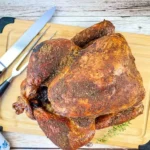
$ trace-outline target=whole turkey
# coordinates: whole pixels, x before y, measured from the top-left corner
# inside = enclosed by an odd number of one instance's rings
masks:
[[[48,40],[41,43],[34,48],[28,64],[27,72],[27,76],[21,84],[21,96],[18,97],[18,101],[13,104],[13,107],[18,115],[25,110],[28,117],[35,119],[48,138],[61,148],[65,150],[74,150],[88,143],[93,137],[96,129],[101,129],[106,127],[123,123],[132,119],[143,113],[143,105],[141,101],[144,99],[145,93],[141,76],[136,67],[134,58],[126,40],[121,34],[115,32],[115,27],[111,22],[104,20],[104,21],[94,25],[82,31],[69,40],[61,38]]]

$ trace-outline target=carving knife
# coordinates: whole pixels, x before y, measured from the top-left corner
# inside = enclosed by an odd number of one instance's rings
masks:
[[[0,76],[8,67],[19,55],[32,40],[39,32],[52,17],[54,13],[56,8],[54,7],[51,8],[51,9],[44,13],[45,14],[31,26],[19,39],[13,46],[9,48],[7,52],[0,58]]]

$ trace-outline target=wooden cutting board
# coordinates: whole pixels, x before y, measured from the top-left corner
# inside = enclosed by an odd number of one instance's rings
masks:
[[[131,121],[131,124],[127,127],[125,131],[114,137],[110,138],[106,144],[108,144],[125,147],[132,147],[137,148],[141,144],[147,143],[150,138],[150,119],[149,115],[150,95],[150,36],[142,35],[127,33],[122,33],[125,37],[129,44],[132,50],[133,55],[135,56],[136,60],[137,67],[141,74],[143,78],[144,86],[146,90],[146,96],[143,102],[145,107],[144,109],[144,113],[135,119]],[[17,116],[12,108],[12,103],[16,101],[17,97],[20,93],[20,85],[21,81],[25,78],[26,74],[26,69],[24,72],[13,80],[13,82],[9,88],[1,98],[0,107],[0,125],[3,126],[5,131],[18,132],[24,133],[44,135],[43,133],[35,121],[31,120],[27,117],[25,113]],[[20,20],[15,20],[15,24],[10,24],[5,27],[2,34],[0,34],[0,56],[2,56],[11,45],[30,27],[33,22]],[[69,26],[54,24],[47,24],[44,30],[49,26],[51,26],[44,37],[40,40],[43,41],[49,39],[52,34],[56,31],[58,32],[54,38],[66,38],[70,39],[72,37],[84,28],[78,27]],[[19,59],[20,57],[16,60],[3,75],[0,79],[0,82],[4,81],[8,77],[10,76],[12,68]],[[97,131],[95,136],[93,140],[94,143],[97,142],[97,139],[102,137],[110,128],[107,128],[102,130]],[[27,51],[31,44],[24,50],[22,54]]]

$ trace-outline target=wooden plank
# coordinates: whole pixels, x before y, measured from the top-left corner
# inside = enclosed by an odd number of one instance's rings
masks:
[[[35,147],[42,148],[57,148],[57,146],[50,141],[47,137],[43,136],[32,135],[17,133],[8,132],[4,132],[3,134],[5,137],[10,143],[11,147],[32,147],[37,148]],[[104,144],[97,144],[93,146],[93,144],[89,144],[89,146],[84,146],[84,148],[90,148],[88,147],[93,148],[118,148],[117,146],[113,146]]]
[[[145,34],[150,35],[150,26],[149,28],[150,22],[150,17],[53,17],[51,21],[50,22],[58,24],[70,25],[74,26],[87,27],[92,25],[105,19],[108,20],[109,20],[116,26],[116,30],[122,32],[128,32],[141,34]],[[28,20],[34,20],[39,19],[37,18],[41,16],[38,16],[34,17],[34,16],[29,17],[27,16],[22,17],[18,16],[17,18]],[[5,16],[5,13],[2,14]]]
[[[47,137],[43,136],[32,135],[24,134],[16,133],[8,132],[4,132],[3,134],[5,137],[10,143],[11,147],[44,147],[42,148],[48,147],[55,148],[58,147],[54,145]]]
[[[99,2],[100,1],[95,1],[89,0],[80,2],[80,6],[76,5],[74,1],[70,1],[64,0],[59,2],[52,0],[50,4],[48,1],[37,1],[35,6],[35,0],[27,1],[23,0],[23,1],[24,2],[15,0],[11,1],[7,0],[5,1],[0,1],[0,17],[6,16],[10,16],[22,19],[29,20],[35,20],[39,18],[46,10],[50,8],[53,4],[57,6],[57,10],[55,14],[55,15],[51,21],[53,23],[64,24],[68,25],[81,26],[86,27],[102,20],[105,19],[112,21],[115,25],[118,31],[147,34],[150,34],[150,30],[149,26],[150,22],[150,15],[145,13],[145,8],[147,13],[149,13],[150,11],[146,9],[148,8],[149,10],[149,1],[144,0],[140,1],[134,1],[128,0],[124,2],[125,1],[118,1],[112,0],[108,2],[108,1],[104,0]],[[141,5],[139,6],[143,8],[140,10],[140,14],[138,11],[136,17],[129,17],[130,16],[134,16],[133,13],[137,9],[136,4]],[[127,8],[127,4],[130,11],[128,18],[126,15],[127,10],[123,8],[126,6]],[[101,3],[102,8],[108,10],[106,11],[102,11],[101,8],[97,3]],[[127,17],[107,17],[109,16],[126,16]],[[122,9],[123,13],[118,13],[118,9]],[[89,10],[90,13],[88,15],[88,11],[83,9],[83,7],[84,7]],[[114,13],[108,11],[112,10],[117,13],[114,15]],[[78,12],[74,12],[75,9]],[[103,13],[108,13],[107,15]]]
[[[49,9],[50,7],[55,5],[57,7],[57,11],[55,15],[56,16],[62,17],[67,16],[73,17],[78,16],[94,16],[92,17],[99,16],[150,16],[150,1],[148,0],[118,0],[82,0],[78,1],[72,0],[62,0],[64,1],[57,0],[53,0],[49,1],[45,0],[31,0],[29,1],[25,0],[1,0],[0,3],[0,14],[4,16],[29,16],[27,17],[34,16],[40,16],[44,11]]]
[[[90,26],[105,19],[108,20],[110,20],[115,26],[117,31],[124,32],[128,32],[141,34],[145,34],[150,35],[150,26],[149,28],[150,22],[150,17],[55,17],[50,21],[53,23],[69,25],[77,26],[86,27]]]

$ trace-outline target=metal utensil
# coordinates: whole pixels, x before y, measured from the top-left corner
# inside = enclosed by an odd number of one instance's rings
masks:
[[[0,76],[4,70],[16,59],[25,48],[39,32],[52,17],[52,16],[54,13],[56,8],[54,7],[53,7],[49,10],[38,20],[26,31],[12,47],[7,50],[7,51],[0,59]]]
[[[52,36],[48,39],[52,39],[57,33],[57,30],[56,33],[55,31],[53,35],[50,35]]]
[[[46,32],[49,28],[49,26],[39,37],[32,45],[31,47],[23,56],[14,67],[13,67],[11,76],[3,82],[0,86],[0,96],[2,96],[5,91],[8,87],[15,76],[16,77],[18,75],[27,67],[28,63],[27,63],[24,65],[18,70],[17,69],[25,58],[31,51],[35,45],[36,45]]]

